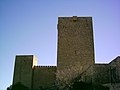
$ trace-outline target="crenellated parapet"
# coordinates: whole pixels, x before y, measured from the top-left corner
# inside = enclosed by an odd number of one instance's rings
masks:
[[[34,66],[33,70],[35,71],[39,71],[38,72],[43,70],[47,70],[50,71],[48,70],[55,71],[57,70],[57,66]]]
[[[40,73],[40,74],[45,72],[46,70],[48,74],[49,71],[51,73],[55,73],[57,69],[57,67],[55,66],[34,66],[33,70],[34,74],[38,73],[36,74]]]
[[[34,68],[57,68],[57,66],[34,66]]]

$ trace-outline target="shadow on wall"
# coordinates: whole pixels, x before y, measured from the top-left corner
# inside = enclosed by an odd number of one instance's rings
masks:
[[[6,89],[9,90],[30,90],[30,89],[19,82],[14,85],[12,85]]]
[[[72,85],[70,90],[109,90],[109,88],[101,85],[93,85],[90,83],[86,83],[81,81],[79,82],[74,82],[74,84]]]
[[[101,85],[93,85],[90,83],[86,83],[81,81],[77,82],[79,81],[75,81],[70,87],[67,86],[63,89],[62,90],[109,90],[109,88]],[[8,90],[31,90],[29,88],[20,83],[16,83],[16,84],[11,86],[6,89]],[[41,88],[38,89],[41,90],[60,90],[59,88],[55,87],[50,88],[46,88],[46,89],[41,87]]]

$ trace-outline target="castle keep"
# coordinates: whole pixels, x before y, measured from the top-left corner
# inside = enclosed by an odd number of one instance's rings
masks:
[[[14,73],[13,80],[13,85],[14,85],[19,82],[28,87],[32,90],[38,90],[42,87],[45,88],[49,88],[50,86],[54,86],[55,84],[62,85],[63,83],[67,84],[71,82],[71,80],[72,80],[77,77],[80,76],[80,80],[81,80],[88,83],[95,83],[105,85],[110,87],[111,88],[112,88],[111,83],[117,83],[116,86],[115,86],[116,88],[118,83],[119,85],[120,79],[120,65],[119,67],[120,62],[120,58],[119,56],[108,64],[95,64],[94,55],[94,47],[93,32],[92,17],[80,17],[75,16],[71,17],[58,17],[58,22],[57,26],[58,32],[58,39],[57,58],[57,66],[37,66],[37,60],[35,56],[31,55],[17,55],[15,61]]]
[[[94,63],[94,49],[93,36],[92,19],[91,17],[78,17],[75,16],[71,17],[59,17],[58,20],[58,48],[57,59],[57,63],[58,69],[60,69],[62,70],[68,67],[74,66],[78,65],[82,67],[82,69],[85,69],[90,65]]]

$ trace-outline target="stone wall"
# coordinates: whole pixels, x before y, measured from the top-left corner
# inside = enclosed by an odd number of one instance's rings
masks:
[[[108,64],[95,64],[93,67],[93,77],[92,82],[95,84],[103,84],[111,82],[110,81],[110,69]]]
[[[88,83],[92,83],[93,82],[92,78],[93,80],[93,66],[95,65],[93,65],[89,66],[82,74],[81,72],[81,80],[84,82]]]
[[[120,83],[120,56],[119,56],[113,60],[109,63],[110,68],[110,72],[111,78],[110,77],[111,83]]]
[[[54,85],[57,80],[60,82],[67,84],[68,83],[75,78],[79,76],[80,76],[82,81],[95,84],[102,84],[106,85],[111,83],[117,85],[116,83],[120,83],[120,56],[119,56],[108,64],[95,64],[94,59],[94,45],[93,34],[92,17],[80,17],[75,16],[71,17],[59,17],[58,20],[58,27],[57,25],[58,31],[58,40],[57,63],[57,67],[55,66],[34,66],[37,65],[37,61],[35,57],[32,55],[20,55],[16,56],[15,62],[14,73],[13,81],[13,85],[19,82],[33,90],[37,90],[41,88],[49,88],[53,85]]]
[[[82,71],[86,70],[89,66],[94,64],[94,48],[93,35],[92,18],[93,17],[80,17],[74,16],[72,17],[59,17],[58,20],[58,44],[57,61],[57,66],[58,66],[57,70],[62,71],[60,70],[65,71],[64,69],[74,67],[75,69],[77,68],[73,66],[80,66],[80,68],[78,68],[76,72],[78,72],[82,73]]]
[[[82,78],[82,81],[89,83],[98,84],[103,84],[111,82],[110,81],[110,69],[108,64],[93,64],[95,65],[91,65],[87,70],[86,68],[85,72],[83,72],[82,76],[81,74]]]
[[[56,67],[54,66],[35,66],[33,69],[33,76],[32,80],[33,78],[32,88],[33,90],[37,90],[42,87],[43,88],[49,88],[53,85],[54,85],[56,78]]]
[[[85,70],[86,71],[81,74],[82,80],[83,81],[90,83],[91,82],[94,84],[110,84],[111,82],[112,86],[114,84],[120,83],[120,56],[119,56],[113,60],[108,64],[95,64],[90,67],[89,68]]]
[[[35,56],[31,55],[17,55],[15,61],[14,74],[13,81],[13,85],[14,85],[19,82],[24,85],[30,88],[31,90],[32,82],[32,70],[33,66],[37,64],[37,60],[36,60]]]

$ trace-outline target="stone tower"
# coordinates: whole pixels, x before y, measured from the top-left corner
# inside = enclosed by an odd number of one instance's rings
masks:
[[[67,68],[75,67],[80,66],[81,71],[79,72],[81,72],[87,69],[88,67],[89,69],[89,66],[94,64],[94,48],[93,35],[92,18],[93,17],[80,17],[74,16],[72,17],[58,17],[58,46],[57,50],[58,48],[57,57],[57,62],[58,70],[63,70]]]
[[[14,71],[13,84],[14,85],[19,82],[28,87],[31,89],[32,83],[32,70],[33,66],[37,64],[37,60],[36,60],[35,56],[31,55],[18,55],[20,56],[16,56],[15,63]]]

